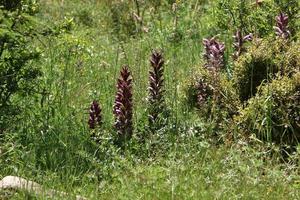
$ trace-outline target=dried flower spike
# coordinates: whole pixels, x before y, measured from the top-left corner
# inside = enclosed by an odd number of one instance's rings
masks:
[[[88,122],[90,129],[95,129],[97,125],[101,125],[102,121],[101,110],[101,108],[99,104],[95,99],[91,104],[89,114],[89,118]]]
[[[276,19],[276,26],[274,27],[276,35],[279,37],[284,38],[282,39],[287,39],[290,35],[290,31],[288,29],[288,16],[282,12],[277,16],[276,15],[275,21]]]
[[[163,67],[164,63],[163,57],[161,53],[155,50],[156,51],[153,51],[151,56],[150,59],[151,68],[152,68],[149,72],[149,95],[148,100],[150,105],[149,106],[149,124],[152,129],[155,125],[157,125],[158,115],[163,112],[164,96],[163,98],[164,93],[163,84],[164,86],[164,81],[163,77],[164,69]]]
[[[115,99],[114,108],[113,112],[115,116],[115,127],[118,133],[119,139],[123,140],[123,141],[131,138],[133,130],[132,118],[133,114],[132,92],[132,81],[131,74],[127,66],[124,66],[121,71],[120,73],[120,77],[117,82],[117,93]]]
[[[206,66],[209,69],[215,71],[219,71],[224,65],[224,56],[225,46],[223,43],[219,42],[214,38],[216,37],[213,37],[209,39],[204,39],[203,42],[205,49],[204,57],[206,60],[207,61]]]
[[[250,41],[254,40],[253,39],[253,37],[252,33],[249,34],[245,36],[243,36],[240,30],[237,30],[236,34],[233,36],[234,40],[233,46],[234,46],[235,51],[233,55],[234,59],[238,58],[244,50],[243,46],[245,42]]]

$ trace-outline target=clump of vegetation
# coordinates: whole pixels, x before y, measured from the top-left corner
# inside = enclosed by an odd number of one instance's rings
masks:
[[[197,108],[202,110],[203,113],[203,111],[206,104],[206,103],[211,101],[213,96],[213,91],[214,89],[212,83],[213,78],[211,77],[211,73],[207,72],[209,71],[201,68],[193,77],[186,89],[186,93],[187,97],[186,96],[187,104],[192,108]]]
[[[288,41],[288,44],[285,44],[285,41],[282,41],[280,38],[278,42],[279,43],[278,47],[280,47],[279,51],[282,52],[277,54],[277,65],[281,67],[280,68],[281,74],[288,76],[290,76],[300,70],[300,56],[299,52],[300,44],[300,40],[292,41]],[[273,46],[273,48],[277,48],[275,47]]]
[[[230,30],[234,31],[239,28],[243,33],[248,32],[254,33],[262,37],[268,35],[272,31],[273,27],[272,22],[269,20],[274,18],[277,11],[277,7],[276,4],[270,1],[265,1],[257,2],[251,1],[229,0],[223,1],[220,0],[216,2],[218,8],[215,15],[216,27],[222,30]]]
[[[18,96],[26,96],[37,92],[37,78],[41,75],[41,71],[39,67],[30,65],[39,58],[40,52],[33,44],[38,35],[37,26],[38,26],[33,17],[37,11],[37,4],[33,1],[12,1],[2,0],[0,3],[0,21],[1,25],[0,30],[0,103],[0,133],[4,129],[7,122],[6,120],[10,120],[17,114],[21,112],[18,100],[16,100]]]
[[[210,123],[213,135],[217,136],[217,139],[224,141],[226,134],[226,130],[229,130],[234,116],[238,114],[238,110],[240,103],[237,92],[233,86],[232,81],[228,80],[225,74],[221,73],[217,75],[206,69],[202,69],[197,72],[192,81],[190,85],[188,85],[186,91],[187,99],[187,103],[190,108],[196,108],[198,116],[204,121]]]
[[[248,135],[255,134],[260,139],[275,142],[279,144],[296,145],[300,138],[299,132],[300,130],[299,117],[300,103],[299,105],[300,74],[299,72],[290,78],[285,76],[276,78],[270,83],[264,84],[255,97],[251,98],[247,106],[240,111],[240,115],[237,116],[235,121],[237,124],[241,132]]]
[[[236,31],[234,30],[239,29],[244,33],[250,32],[260,37],[265,37],[269,35],[273,32],[274,23],[273,19],[277,16],[279,11],[287,14],[287,16],[291,18],[290,25],[293,33],[297,32],[298,26],[296,18],[298,12],[297,8],[299,7],[299,1],[295,0],[287,1],[288,0],[280,1],[255,1],[225,0],[220,0],[216,2],[218,8],[214,14],[217,30],[223,31],[227,30]]]
[[[233,77],[233,81],[238,92],[241,100],[245,101],[255,95],[259,87],[262,83],[269,82],[274,78],[277,73],[282,75],[289,76],[299,70],[299,53],[297,53],[299,46],[299,41],[291,42],[287,45],[286,41],[281,39],[276,40],[270,38],[254,41],[252,46],[248,49],[246,53],[241,56],[234,62]]]
[[[278,51],[276,52],[276,43],[266,40],[263,41],[255,42],[248,50],[248,52],[241,56],[239,58],[234,64],[233,79],[236,88],[239,94],[241,101],[245,101],[255,95],[259,87],[263,82],[267,82],[273,78],[275,74],[279,71],[280,66],[276,65],[276,54],[278,55],[280,52]],[[271,45],[274,48],[270,48]]]

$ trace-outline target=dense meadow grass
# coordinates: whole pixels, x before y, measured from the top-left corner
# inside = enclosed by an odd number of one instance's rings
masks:
[[[42,72],[35,84],[36,92],[30,95],[15,94],[10,101],[17,104],[19,111],[18,115],[9,115],[8,126],[0,130],[0,178],[10,175],[20,176],[37,182],[47,189],[55,189],[69,193],[69,197],[57,197],[57,199],[72,199],[78,194],[89,199],[300,199],[299,146],[294,143],[281,145],[274,140],[265,140],[255,135],[257,129],[262,133],[265,127],[268,134],[273,133],[274,129],[268,129],[269,114],[260,122],[260,116],[253,115],[246,109],[248,102],[239,103],[234,111],[243,113],[240,117],[253,116],[251,120],[240,126],[250,127],[253,121],[260,123],[261,127],[248,131],[240,128],[239,116],[229,119],[230,114],[219,112],[214,106],[210,114],[203,114],[207,108],[194,108],[190,103],[189,90],[197,74],[201,74],[205,65],[203,39],[218,35],[218,40],[223,42],[226,46],[220,86],[225,103],[231,101],[231,79],[235,76],[233,67],[244,65],[242,58],[237,65],[231,55],[234,51],[232,38],[237,28],[243,28],[244,33],[253,33],[257,43],[263,39],[275,41],[276,37],[273,28],[278,11],[289,11],[292,44],[281,47],[267,48],[276,51],[289,46],[293,61],[287,62],[295,68],[290,74],[299,73],[299,4],[295,1],[263,1],[259,4],[255,1],[225,1],[218,0],[163,1],[51,0],[40,0],[39,10],[32,20],[38,31],[30,45],[40,53],[39,59],[32,59],[27,65],[39,68]],[[123,65],[128,65],[133,77],[133,135],[123,148],[114,143],[115,136],[113,108],[115,99],[117,79]],[[154,48],[160,50],[164,58],[164,85],[165,113],[162,119],[164,125],[154,133],[149,133],[148,120],[148,88],[150,64],[149,59]],[[98,129],[91,130],[88,125],[90,103],[95,99],[101,103],[103,123]],[[11,191],[0,191],[0,199],[46,199],[48,198],[22,191],[15,193]],[[272,105],[258,97],[249,100],[249,105],[255,105],[256,99],[265,109]],[[277,57],[273,58],[275,65],[284,65],[288,56],[282,59]],[[260,50],[254,49],[249,45],[251,56],[255,58]],[[297,118],[300,109],[299,103],[293,109]],[[101,141],[95,142],[91,137],[95,132]],[[300,83],[299,75],[294,82]],[[272,77],[268,76],[262,86]],[[299,128],[292,133],[299,134]],[[268,53],[262,49],[261,54]],[[299,120],[295,126],[299,127]]]

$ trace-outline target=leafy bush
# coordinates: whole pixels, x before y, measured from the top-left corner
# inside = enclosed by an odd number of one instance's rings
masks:
[[[240,105],[240,101],[231,81],[227,77],[226,75],[221,73],[217,75],[213,73],[207,69],[200,69],[186,88],[186,102],[190,108],[196,108],[200,118],[205,122],[209,123],[214,124],[214,129],[215,133],[221,130],[225,130],[229,127],[232,122],[233,116],[237,114],[238,108]]]
[[[18,102],[13,102],[12,100],[15,95],[26,95],[35,92],[36,84],[36,79],[41,73],[39,69],[31,65],[33,60],[39,59],[39,52],[32,44],[33,38],[35,38],[36,34],[34,19],[32,17],[37,10],[37,4],[33,1],[12,1],[2,0],[0,3],[0,65],[0,113],[1,117],[0,124],[1,130],[4,125],[8,115],[17,113]]]
[[[279,70],[277,65],[275,63],[274,49],[270,48],[270,42],[266,41],[262,41],[264,42],[259,42],[255,44],[249,49],[247,53],[239,57],[239,59],[235,62],[233,74],[233,80],[236,88],[242,101],[246,101],[257,92],[257,88],[261,85],[262,82],[267,81]]]
[[[272,38],[269,39],[264,39],[256,41],[253,44],[248,50],[248,52],[243,55],[234,63],[233,80],[235,87],[237,90],[242,101],[245,101],[255,95],[260,85],[265,82],[270,82],[278,72],[279,74],[289,76],[294,73],[300,68],[299,63],[299,43],[298,41],[289,43],[287,43],[282,39],[275,40]]]
[[[282,74],[285,74],[286,76],[290,76],[300,70],[300,56],[299,52],[300,44],[300,40],[296,40],[298,41],[291,42],[286,45],[283,40],[284,47],[281,46],[280,49],[281,51],[277,56],[278,65],[280,66]]]
[[[213,96],[212,78],[208,70],[202,69],[201,68],[197,74],[193,76],[186,87],[186,101],[187,105],[191,108],[199,108],[199,110],[201,105],[201,109],[203,112],[203,107],[208,103],[206,102],[210,102]]]
[[[270,83],[264,84],[255,97],[251,98],[248,105],[243,109],[241,110],[240,115],[235,118],[235,121],[240,131],[247,135],[255,134],[260,139],[271,141],[281,144],[296,144],[300,138],[299,134],[300,130],[299,116],[300,112],[300,73],[298,72],[290,78],[285,76],[276,78]]]

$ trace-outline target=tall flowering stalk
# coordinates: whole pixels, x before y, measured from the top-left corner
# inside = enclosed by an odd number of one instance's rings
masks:
[[[124,66],[121,71],[120,73],[120,77],[117,81],[117,91],[114,105],[113,112],[115,116],[115,127],[118,133],[119,139],[126,141],[126,140],[131,138],[133,130],[133,125],[132,121],[133,113],[132,92],[132,79],[131,74],[127,66]]]
[[[209,95],[212,93],[208,83],[202,78],[200,78],[197,83],[196,85],[197,95],[197,105],[200,107],[205,103]]]
[[[97,125],[101,125],[102,121],[102,117],[101,112],[102,111],[99,103],[95,100],[91,103],[91,104],[89,112],[89,118],[88,122],[90,130],[91,129],[95,129]]]
[[[149,124],[150,128],[153,128],[158,125],[158,117],[161,112],[162,114],[164,103],[164,88],[163,90],[164,82],[163,74],[164,72],[164,62],[163,57],[161,53],[156,50],[152,52],[150,59],[151,69],[149,72],[149,95],[148,100],[150,105],[149,106]]]
[[[251,33],[245,36],[243,36],[240,30],[237,30],[237,31],[233,37],[234,38],[234,42],[233,44],[235,51],[233,55],[234,59],[237,59],[241,54],[244,50],[244,43],[248,41],[252,41],[253,39],[253,35]]]
[[[210,70],[213,76],[213,82],[212,86],[213,90],[213,101],[217,103],[220,96],[220,90],[219,92],[220,84],[220,74],[218,73],[224,66],[224,59],[225,45],[222,43],[216,40],[216,37],[213,37],[209,39],[204,39],[203,42],[205,48],[204,59],[206,60],[206,64],[205,67],[209,70]],[[198,105],[202,101],[199,95],[203,93],[204,87],[206,85],[202,85],[198,83],[198,87],[201,86],[198,90]],[[215,105],[215,103],[213,107],[214,109]]]
[[[215,72],[220,70],[224,65],[224,59],[225,45],[222,43],[217,41],[215,37],[213,37],[209,39],[204,39],[203,42],[205,50],[204,57],[207,63],[206,62],[206,67],[210,70],[215,71]]]
[[[290,31],[288,29],[288,16],[282,12],[277,16],[276,15],[275,21],[276,19],[276,26],[274,26],[275,32],[277,36],[283,38],[283,39],[287,39],[290,35]]]

